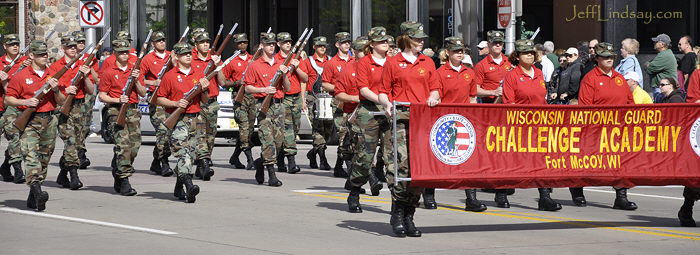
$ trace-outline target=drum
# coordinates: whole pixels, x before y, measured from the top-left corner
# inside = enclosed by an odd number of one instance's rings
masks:
[[[317,95],[317,98],[315,103],[316,107],[315,116],[317,119],[324,120],[332,120],[333,118],[333,106],[332,108],[333,97],[330,95],[326,93],[322,93]]]

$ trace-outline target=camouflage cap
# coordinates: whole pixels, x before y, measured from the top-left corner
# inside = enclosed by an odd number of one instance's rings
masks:
[[[326,46],[328,45],[327,38],[324,36],[320,36],[313,38],[313,45],[316,46]]]
[[[386,30],[384,27],[378,26],[380,27],[375,27],[371,28],[368,34],[369,39],[375,42],[387,41],[385,40],[387,40],[389,36],[386,34]]]
[[[241,33],[233,35],[234,41],[236,43],[244,42],[248,42],[247,34],[245,33]]]
[[[292,38],[290,33],[286,32],[281,32],[276,35],[276,39],[279,43],[280,42],[292,41]]]
[[[65,35],[61,37],[61,45],[64,47],[75,46],[77,45],[77,41],[75,37],[71,35]]]
[[[340,43],[347,42],[351,42],[352,40],[350,33],[346,32],[339,32],[335,34],[335,36],[336,42]]]
[[[48,50],[48,47],[45,41],[41,40],[35,40],[30,43],[30,49],[33,54],[46,54]]]
[[[210,39],[208,32],[200,32],[202,33],[198,33],[195,37],[195,42],[210,41],[211,41],[211,37]]]
[[[265,44],[272,43],[276,43],[276,35],[273,33],[266,33],[262,32],[264,33],[260,33],[260,38],[261,42]]]
[[[396,48],[395,47],[397,46],[395,40],[393,36],[389,35],[388,34],[387,42],[389,43],[390,47]]]
[[[174,54],[179,55],[188,54],[186,53],[191,53],[193,48],[189,43],[183,42],[179,42],[181,43],[178,43],[173,46],[173,50]]]
[[[116,38],[120,40],[125,40],[132,41],[131,34],[129,32],[125,31],[119,31]]]
[[[603,57],[616,56],[614,49],[612,44],[605,42],[601,42],[594,47],[596,56],[600,56]]]
[[[369,41],[369,40],[367,37],[363,36],[360,37],[359,37],[352,42],[351,47],[352,49],[357,51],[362,49]]]
[[[523,39],[519,39],[521,40],[516,40],[515,45],[515,49],[516,51],[521,53],[524,52],[535,52],[535,48],[534,45],[535,45],[531,40]]]
[[[489,43],[500,42],[505,42],[505,35],[503,31],[497,30],[492,30],[487,32],[487,39]]]
[[[128,40],[119,39],[117,40],[112,41],[112,45],[113,51],[118,52],[128,52],[130,49],[130,44]]]
[[[412,38],[417,38],[421,39],[424,38],[428,38],[428,36],[424,33],[423,26],[421,23],[413,21],[408,21],[401,23],[400,27],[401,33],[401,34],[406,35]]]
[[[8,44],[6,45],[13,44],[18,44],[20,43],[19,36],[16,34],[8,34],[4,36],[4,44]]]
[[[458,37],[447,37],[446,39],[445,37],[444,47],[449,50],[451,51],[464,50],[466,49],[466,46],[465,46],[462,38]]]
[[[75,31],[71,34],[74,38],[75,36],[76,41],[86,41],[86,36],[84,32],[82,31]]]
[[[166,39],[165,33],[161,31],[157,31],[153,33],[151,37],[151,42],[155,42],[161,40]]]
[[[203,28],[194,28],[190,34],[191,36],[191,43],[195,43],[195,38],[201,33],[207,31]]]

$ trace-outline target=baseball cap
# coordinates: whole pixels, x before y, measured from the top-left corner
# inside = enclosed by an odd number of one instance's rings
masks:
[[[488,45],[487,41],[481,41],[477,46],[477,48],[483,49],[481,48],[486,48]]]
[[[659,41],[663,42],[668,45],[672,44],[671,43],[671,40],[669,36],[667,34],[663,33],[653,38],[652,39],[653,42],[657,42]]]
[[[573,54],[578,55],[579,53],[578,49],[574,48],[575,47],[571,47],[567,49],[565,53],[566,54],[575,55]]]
[[[633,80],[639,83],[640,79],[640,78],[639,74],[633,71],[629,71],[631,72],[627,72],[624,76],[625,80]]]

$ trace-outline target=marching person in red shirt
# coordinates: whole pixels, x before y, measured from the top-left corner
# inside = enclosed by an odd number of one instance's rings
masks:
[[[49,160],[54,151],[57,132],[57,119],[53,112],[56,108],[57,103],[62,104],[65,98],[59,90],[59,83],[57,79],[51,77],[55,74],[47,66],[48,59],[47,44],[43,41],[31,41],[29,59],[31,59],[31,65],[17,73],[10,81],[7,87],[7,92],[5,96],[6,104],[17,108],[22,112],[31,107],[35,109],[24,130],[20,130],[21,134],[20,141],[22,154],[24,158],[26,170],[26,181],[30,191],[27,201],[27,207],[39,211],[45,210],[45,205],[49,197],[48,193],[41,190],[41,185],[46,178]],[[48,83],[50,90],[41,100],[36,99],[34,95]],[[68,93],[76,93],[75,88],[69,88]]]
[[[613,64],[616,56],[612,44],[604,42],[600,42],[594,47],[595,51],[595,60],[598,66],[586,74],[581,81],[579,96],[579,105],[619,105],[634,104],[633,95],[626,83],[624,76],[613,69]],[[619,188],[615,187],[616,194],[613,209],[629,210],[633,210],[637,209],[637,205],[633,202],[628,201],[627,196],[627,188]],[[582,187],[578,188],[570,188],[573,202],[579,206],[585,206],[586,202]]]
[[[197,154],[196,150],[199,141],[197,128],[201,128],[202,116],[200,115],[201,107],[200,103],[208,102],[210,98],[208,87],[211,85],[202,72],[192,66],[192,46],[185,42],[176,44],[172,49],[177,62],[177,66],[165,74],[161,83],[161,87],[158,91],[157,104],[165,108],[166,112],[171,113],[178,108],[182,108],[186,111],[181,115],[170,136],[171,149],[177,160],[177,165],[175,169],[177,179],[174,191],[174,196],[189,203],[194,203],[200,190],[199,186],[192,183],[192,179],[195,172],[192,165]],[[199,83],[203,91],[188,102],[184,95],[194,88]]]
[[[317,118],[316,113],[319,107],[316,103],[317,95],[322,93],[322,74],[325,66],[331,58],[326,53],[328,43],[326,37],[322,36],[313,38],[314,54],[305,60],[304,64],[312,67],[314,71],[308,73],[309,77],[307,83],[301,85],[306,87],[306,92],[302,99],[302,108],[311,120],[312,124],[313,147],[306,155],[310,162],[310,168],[315,169],[319,168],[316,158],[317,153],[321,158],[321,170],[331,170],[328,164],[325,156],[325,151],[327,147],[325,137],[331,133],[334,125],[331,121],[324,120]],[[324,153],[320,154],[322,150]]]
[[[58,123],[58,133],[64,144],[63,154],[59,162],[60,171],[56,181],[61,187],[76,190],[82,187],[83,185],[78,176],[78,171],[80,161],[79,154],[79,145],[84,144],[85,140],[83,125],[83,120],[86,110],[85,94],[94,94],[95,86],[89,78],[87,78],[90,73],[90,68],[84,65],[84,59],[80,59],[70,67],[59,80],[59,89],[66,97],[69,94],[67,90],[69,87],[76,90],[74,98],[68,115],[60,115]],[[57,72],[68,64],[78,53],[76,39],[71,35],[66,35],[61,38],[61,44],[65,55],[49,67],[53,73]],[[72,81],[78,72],[83,72],[86,77],[80,83],[73,86]],[[70,181],[68,178],[68,173],[70,173]]]
[[[129,44],[129,54],[128,63],[134,64],[137,59],[136,50],[131,46],[132,40],[130,33],[126,31],[118,31],[116,38],[118,40],[126,40]],[[102,74],[105,70],[110,70],[113,65],[114,67],[116,60],[116,54],[111,54],[102,64],[98,73],[101,78]]]
[[[108,122],[115,142],[112,169],[115,191],[124,196],[132,196],[137,194],[136,190],[132,188],[129,182],[129,178],[135,171],[133,167],[133,163],[138,153],[141,143],[141,137],[140,124],[141,114],[138,108],[138,96],[142,97],[146,95],[146,88],[138,81],[139,69],[134,67],[133,63],[129,62],[129,42],[126,40],[116,40],[112,42],[116,58],[116,64],[103,71],[101,75],[102,79],[99,88],[99,100],[108,106]],[[117,120],[122,104],[127,104],[127,109],[125,123],[124,127],[117,125]],[[130,95],[123,95],[126,84],[129,77],[134,77],[131,86],[135,86],[132,90]]]
[[[477,103],[477,90],[476,79],[474,71],[462,63],[465,53],[466,47],[461,38],[457,37],[447,37],[444,43],[448,59],[447,63],[436,70],[442,83],[441,98],[441,103],[457,103],[462,104]],[[487,210],[487,207],[476,198],[476,189],[465,189],[466,196],[465,211],[471,211],[478,212]]]
[[[239,103],[234,101],[234,104],[238,104],[234,108],[234,119],[238,125],[239,133],[235,150],[229,160],[229,163],[239,169],[245,169],[249,170],[253,169],[253,159],[251,150],[254,145],[250,141],[250,137],[254,131],[255,117],[256,112],[255,103],[251,94],[244,94],[242,101]],[[224,88],[228,88],[232,93],[232,99],[235,99],[240,89],[245,89],[243,85],[244,81],[243,78],[249,64],[253,60],[253,56],[247,52],[248,44],[247,34],[243,33],[233,35],[234,42],[240,54],[235,58],[217,74],[217,81]],[[242,151],[245,155],[247,160],[247,166],[242,164],[239,159],[239,156]]]
[[[487,33],[489,53],[484,59],[477,63],[474,69],[476,75],[477,91],[477,96],[481,97],[482,103],[494,103],[497,97],[502,95],[501,83],[507,72],[513,68],[511,64],[502,52],[505,39],[503,31],[493,30]]]
[[[213,150],[217,126],[218,111],[220,108],[217,98],[219,94],[219,87],[216,82],[216,76],[210,80],[209,93],[209,100],[201,105],[202,109],[201,114],[204,128],[200,129],[199,140],[197,152],[197,169],[194,176],[202,178],[205,181],[209,181],[214,174],[214,171],[210,169],[211,164],[211,154]],[[220,56],[210,54],[210,38],[208,32],[200,32],[195,37],[195,45],[196,53],[193,52],[192,68],[201,72],[205,75],[204,71],[212,60],[213,64],[209,71],[213,71],[221,62]]]
[[[0,114],[1,112],[0,124],[4,123],[0,128],[0,135],[3,131],[8,142],[7,148],[5,152],[5,158],[0,169],[0,174],[5,182],[21,183],[25,182],[25,177],[21,162],[22,160],[22,155],[19,142],[20,134],[19,130],[12,125],[6,125],[15,121],[20,111],[15,107],[10,106],[3,102],[4,95],[6,94],[8,82],[13,74],[22,66],[26,67],[31,65],[32,61],[25,55],[19,58],[17,62],[6,73],[2,70],[16,58],[20,51],[19,47],[20,41],[17,34],[9,34],[3,36],[4,42],[3,46],[5,50],[5,55],[0,56],[0,80],[3,86],[0,90]],[[11,172],[10,167],[14,168],[14,177]]]
[[[290,80],[288,76],[288,68],[279,61],[275,60],[274,53],[276,40],[274,33],[261,33],[262,57],[252,63],[245,78],[246,92],[254,95],[257,101],[256,108],[260,109],[264,99],[268,94],[274,94],[274,98],[271,103],[268,112],[264,115],[261,111],[258,116],[259,136],[261,140],[262,146],[261,158],[256,159],[254,163],[256,170],[255,179],[261,185],[264,181],[264,168],[266,168],[269,176],[268,185],[277,187],[282,185],[282,182],[277,179],[274,166],[277,158],[277,153],[281,150],[283,131],[281,130],[283,126],[283,121],[280,114],[282,100],[285,92],[290,90]],[[279,83],[274,87],[271,86],[271,81],[279,70],[281,76]]]
[[[153,159],[151,163],[150,170],[156,174],[166,177],[173,175],[173,172],[169,164],[168,159],[171,153],[170,148],[168,130],[164,123],[167,115],[163,107],[156,104],[149,104],[149,113],[150,121],[155,129],[156,141],[153,151]],[[139,70],[140,75],[139,80],[147,87],[147,98],[151,97],[155,89],[160,86],[161,81],[158,76],[169,57],[171,52],[166,50],[165,34],[160,31],[155,31],[151,38],[151,43],[153,51],[143,57]]]
[[[408,143],[409,121],[409,106],[401,105],[394,105],[390,99],[400,102],[419,103],[426,103],[431,107],[437,105],[440,101],[439,91],[441,90],[441,84],[432,59],[420,54],[424,44],[424,39],[429,38],[423,31],[423,24],[411,21],[401,23],[400,27],[402,35],[397,38],[397,43],[402,52],[386,61],[382,74],[379,90],[378,101],[384,106],[387,116],[391,116],[394,107],[396,107],[397,115],[395,145],[398,149],[398,155],[392,155],[397,158],[399,176],[394,176],[394,171],[387,171],[386,176],[392,195],[392,207],[390,224],[394,233],[399,237],[410,236],[418,237],[422,234],[414,225],[413,219],[423,188],[411,186],[407,181],[397,182],[395,178],[406,178],[410,176]]]
[[[546,104],[547,91],[544,78],[542,71],[533,65],[538,57],[535,49],[534,44],[531,40],[517,40],[515,43],[515,50],[510,56],[510,62],[517,65],[514,69],[507,73],[504,79],[503,86],[503,104]],[[548,188],[538,188],[539,193],[538,210],[555,211],[562,209],[561,205],[552,199]],[[496,202],[498,207],[508,208],[509,204],[507,197],[504,193],[497,193]]]
[[[81,108],[82,114],[80,129],[78,132],[83,134],[82,142],[78,143],[78,156],[80,160],[79,169],[86,169],[91,163],[86,155],[87,149],[84,142],[91,131],[89,128],[92,122],[92,111],[96,100],[96,96],[93,89],[93,93],[89,93],[85,94],[83,107]],[[76,47],[78,52],[82,52],[86,46],[86,37],[84,32],[79,30],[77,31],[73,31],[71,34],[75,39],[77,43]],[[93,84],[99,84],[98,69],[99,71],[99,56],[97,56],[90,67],[90,74],[85,76],[90,79]],[[91,52],[86,52],[82,57],[83,62],[87,59]]]
[[[335,34],[336,40],[335,45],[339,52],[330,60],[326,64],[322,76],[321,75],[323,89],[332,95],[334,94],[334,88],[338,81],[339,74],[350,64],[355,62],[354,57],[349,54],[352,39],[350,34],[347,32],[340,32]],[[333,120],[339,140],[339,144],[342,144],[346,134],[347,134],[347,128],[342,125],[344,114],[342,110],[342,105],[338,102],[335,99],[332,104],[333,108]],[[336,177],[348,178],[347,172],[343,169],[343,162],[342,158],[337,158],[333,175]],[[320,169],[325,169],[324,160],[325,162],[325,149],[318,151],[318,153],[321,159],[321,165]]]

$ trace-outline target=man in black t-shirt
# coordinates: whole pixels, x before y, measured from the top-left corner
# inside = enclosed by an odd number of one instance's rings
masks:
[[[679,40],[678,47],[679,49],[684,55],[678,63],[678,70],[682,72],[683,76],[684,86],[684,90],[687,91],[688,81],[689,78],[696,67],[696,58],[697,58],[696,54],[693,50],[693,44],[692,39],[688,34]]]

